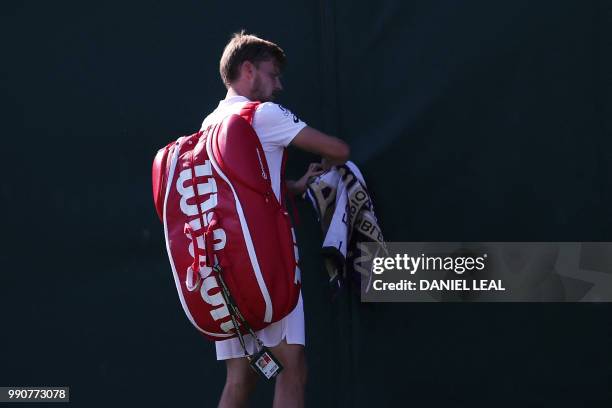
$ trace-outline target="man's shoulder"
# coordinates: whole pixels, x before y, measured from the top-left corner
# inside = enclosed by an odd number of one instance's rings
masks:
[[[267,124],[275,122],[284,121],[290,120],[297,124],[301,121],[294,113],[282,105],[272,102],[263,102],[257,107],[256,114],[256,119],[259,123],[263,123]]]

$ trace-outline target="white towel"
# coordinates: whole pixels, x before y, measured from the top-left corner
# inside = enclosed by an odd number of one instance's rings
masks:
[[[316,210],[324,235],[322,250],[326,260],[326,265],[330,278],[330,283],[335,287],[341,286],[342,282],[348,278],[361,281],[360,274],[368,274],[355,263],[355,259],[362,259],[358,242],[376,242],[384,248],[384,241],[367,187],[363,175],[354,163],[349,161],[343,165],[335,166],[327,172],[313,179],[309,184],[306,194]]]

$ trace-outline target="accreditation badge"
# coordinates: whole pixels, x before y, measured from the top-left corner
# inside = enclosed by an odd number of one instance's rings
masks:
[[[279,361],[274,357],[272,353],[268,348],[264,346],[264,347],[250,358],[250,365],[254,370],[267,379],[271,379],[275,377],[281,372],[283,368]]]

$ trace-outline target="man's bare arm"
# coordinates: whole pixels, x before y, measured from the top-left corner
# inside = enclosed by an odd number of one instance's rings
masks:
[[[338,138],[327,135],[313,128],[306,126],[297,134],[291,143],[294,146],[306,151],[320,155],[331,165],[343,164],[348,160],[350,152],[349,146],[345,142]]]
[[[331,166],[345,163],[348,159],[350,152],[349,146],[344,142],[341,139],[327,135],[313,128],[306,126],[296,135],[291,143],[294,146],[306,151],[319,155],[323,157],[322,163],[311,163],[306,173],[298,181],[287,180],[288,191],[293,194],[300,194],[304,192],[311,177],[316,176],[329,169]]]

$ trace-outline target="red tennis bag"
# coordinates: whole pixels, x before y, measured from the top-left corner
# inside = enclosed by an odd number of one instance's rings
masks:
[[[167,250],[180,300],[186,315],[195,327],[211,340],[227,339],[237,335],[228,307],[221,292],[218,273],[222,276],[239,311],[254,331],[258,330],[286,316],[297,304],[301,283],[297,247],[289,216],[284,205],[278,201],[272,189],[267,163],[260,141],[251,124],[258,102],[247,103],[239,115],[231,115],[201,131],[181,138],[158,151],[154,160],[152,173],[154,202],[159,216],[163,223]],[[281,179],[284,185],[285,152],[283,159]],[[241,324],[241,333],[246,333],[245,327]],[[215,265],[220,265],[222,273],[218,271]]]

